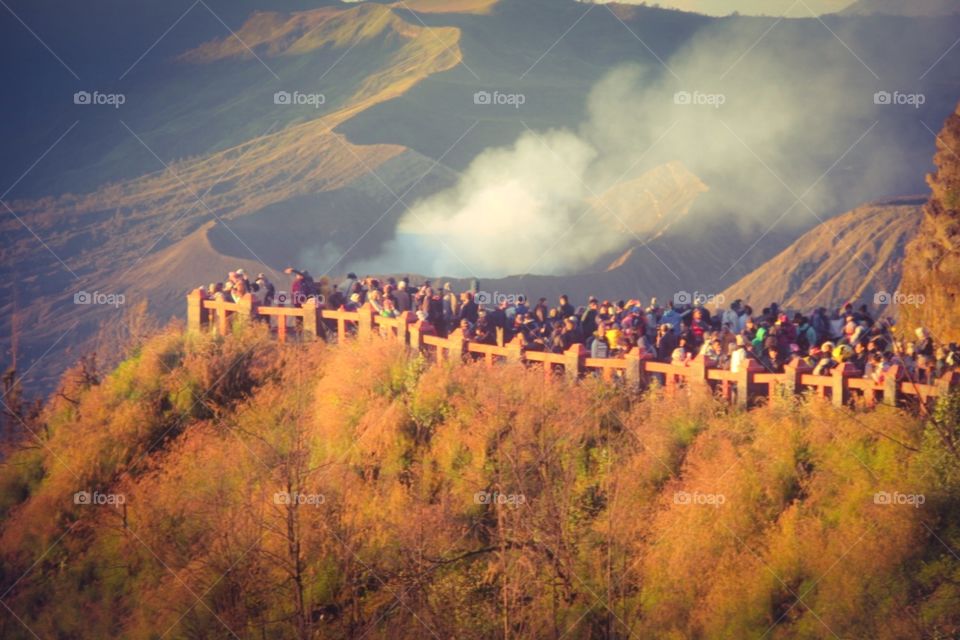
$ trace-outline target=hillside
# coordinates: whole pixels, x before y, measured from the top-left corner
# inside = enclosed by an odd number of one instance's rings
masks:
[[[0,225],[5,236],[5,255],[12,278],[2,283],[4,313],[22,327],[35,327],[27,334],[14,337],[26,352],[40,353],[64,335],[64,323],[54,320],[65,313],[77,291],[123,294],[130,305],[141,301],[160,284],[167,296],[183,290],[183,283],[160,278],[165,255],[158,253],[190,237],[215,220],[241,255],[211,262],[194,255],[189,269],[203,281],[222,276],[222,263],[253,260],[253,271],[266,271],[277,281],[292,255],[281,262],[260,257],[261,242],[241,238],[229,222],[257,212],[301,207],[305,198],[327,193],[355,193],[354,205],[368,212],[366,217],[346,219],[361,228],[349,234],[352,240],[391,204],[390,192],[403,193],[450,180],[432,161],[397,145],[354,145],[332,129],[377,102],[392,99],[431,73],[458,64],[457,30],[410,25],[381,4],[345,9],[321,9],[282,20],[270,13],[253,16],[244,31],[269,60],[288,57],[299,59],[320,48],[361,47],[372,38],[380,60],[369,75],[353,79],[341,105],[319,117],[277,129],[277,122],[246,142],[206,156],[167,163],[155,156],[153,162],[163,168],[140,177],[108,184],[92,192],[10,202],[19,217],[6,217]],[[73,348],[82,352],[102,325],[117,321],[117,309],[89,306],[75,308],[69,324]],[[323,229],[333,238],[336,232],[325,220],[337,220],[344,210],[342,205],[335,211],[312,208],[312,223],[291,230],[306,244]],[[220,39],[185,54],[191,65],[238,53]],[[155,153],[149,142],[130,137],[141,155]],[[47,363],[48,384],[62,364]],[[159,304],[163,320],[170,316],[170,308]],[[46,239],[39,253],[35,248],[36,236]],[[145,275],[132,282],[129,275],[136,270]],[[174,250],[190,257],[188,245]]]
[[[907,2],[900,0],[857,0],[837,13],[841,15],[855,16],[874,15],[928,17],[945,16],[960,13],[960,7],[955,0],[911,0]]]
[[[75,368],[32,426],[43,444],[10,451],[0,473],[0,585],[10,616],[0,616],[3,638],[312,638],[460,638],[627,637],[947,637],[960,632],[956,603],[960,561],[944,549],[960,545],[960,486],[955,459],[920,421],[892,408],[857,414],[812,399],[740,413],[698,394],[637,399],[592,380],[574,385],[514,366],[429,366],[392,343],[282,347],[252,327],[223,340],[168,331],[136,346],[122,366],[106,374]],[[877,492],[925,497],[921,506],[877,503]],[[958,412],[943,410],[940,427],[957,428]]]
[[[850,301],[873,303],[876,293],[894,293],[901,278],[905,247],[919,227],[922,198],[903,198],[896,200],[867,204],[824,222],[802,236],[782,252],[723,292],[726,301],[743,299],[758,308],[776,300],[786,308],[807,311],[819,306],[833,308]]]

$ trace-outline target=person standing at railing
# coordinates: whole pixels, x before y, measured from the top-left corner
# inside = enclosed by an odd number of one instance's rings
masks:
[[[592,358],[608,358],[610,355],[610,346],[606,336],[606,332],[605,327],[601,324],[594,333],[590,345],[590,354]]]
[[[704,316],[704,310],[698,307],[693,310],[690,325],[691,342],[693,347],[697,348],[704,343],[706,333],[709,329],[709,325]]]
[[[833,357],[834,344],[830,341],[823,343],[820,349],[821,353],[820,359],[815,366],[813,370],[813,374],[826,376],[831,374],[833,370],[838,364]]]
[[[407,311],[411,311],[411,297],[408,288],[408,280],[405,277],[398,282],[396,293],[394,293],[397,308],[401,313]]]
[[[735,339],[735,348],[730,356],[730,370],[735,373],[740,371],[747,367],[751,355],[750,348],[751,342],[742,335],[738,334]]]
[[[443,318],[446,326],[452,326],[459,320],[459,304],[457,295],[453,292],[451,282],[445,282],[442,287]],[[475,319],[470,322],[475,323]]]
[[[474,337],[475,337],[473,327],[469,321],[465,319],[462,319],[459,324],[458,328],[464,340],[469,341],[473,341]]]
[[[247,289],[246,281],[242,279],[238,279],[231,290],[231,298],[233,302],[238,303],[241,301],[248,292]]]
[[[671,363],[677,365],[688,366],[692,358],[691,346],[688,342],[687,336],[678,337],[677,346],[673,351],[671,355]]]
[[[289,275],[293,275],[293,279],[290,286],[290,305],[294,307],[301,307],[308,297],[315,295],[312,279],[307,272],[288,267],[283,272]]]
[[[782,354],[775,345],[768,345],[764,353],[757,359],[767,372],[772,373],[782,373],[784,363]]]
[[[416,313],[417,320],[419,324],[419,330],[421,335],[437,335],[436,328],[430,322],[426,312],[422,310],[418,310]]]
[[[429,294],[425,299],[424,303],[429,320],[436,330],[438,336],[442,337],[446,337],[451,327],[444,322],[443,313],[443,302],[440,293],[435,291],[431,288],[427,287]]]
[[[664,323],[660,325],[656,341],[656,347],[657,359],[662,362],[670,362],[674,350],[677,346],[677,337],[673,330],[672,326],[668,323]]]
[[[276,292],[275,287],[266,277],[264,273],[259,273],[255,282],[256,282],[258,289],[258,298],[261,305],[266,306],[273,306]]]
[[[923,327],[918,327],[915,331],[918,340],[915,346],[916,353],[924,355],[928,357],[934,357],[935,349],[934,343],[927,329]]]
[[[480,314],[475,329],[474,341],[481,344],[496,345],[496,330],[493,324],[490,320],[490,316],[485,310],[481,309]]]
[[[715,334],[711,334],[706,337],[698,355],[704,358],[705,362],[712,367],[720,367],[724,366],[726,359],[726,353],[724,352],[722,343],[719,337]]]
[[[581,326],[585,335],[591,335],[596,332],[598,325],[599,305],[597,299],[590,295],[587,308],[581,317]]]
[[[383,298],[382,307],[379,312],[380,317],[391,319],[399,317],[399,314],[394,303],[393,299],[389,297]]]
[[[467,320],[472,325],[476,323],[478,316],[478,306],[471,292],[465,292],[461,294],[461,306],[457,315],[459,321]]]

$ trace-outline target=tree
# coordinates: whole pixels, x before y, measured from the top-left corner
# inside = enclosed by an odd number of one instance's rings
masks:
[[[909,329],[921,326],[927,327],[939,342],[960,341],[960,318],[951,312],[960,300],[960,154],[960,105],[957,110],[949,116],[936,141],[937,152],[934,157],[935,172],[927,176],[927,182],[931,189],[931,195],[924,209],[924,217],[916,237],[907,246],[900,293],[914,297],[918,304],[904,305],[900,308],[901,323]]]

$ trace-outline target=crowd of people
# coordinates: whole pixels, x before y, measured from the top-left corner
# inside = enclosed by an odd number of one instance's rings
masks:
[[[874,318],[866,305],[848,303],[837,309],[816,308],[807,314],[799,312],[788,313],[775,302],[757,312],[740,299],[721,310],[669,300],[662,306],[655,297],[645,305],[638,299],[611,301],[590,296],[584,305],[575,307],[567,295],[561,295],[553,306],[546,298],[530,301],[524,295],[500,296],[493,302],[475,288],[457,293],[449,282],[436,287],[428,280],[414,286],[408,278],[362,278],[350,273],[343,283],[316,282],[308,271],[289,268],[284,271],[292,278],[288,292],[280,292],[261,272],[252,282],[242,268],[229,273],[225,282],[209,284],[206,295],[239,301],[249,292],[258,305],[300,306],[313,297],[322,308],[353,311],[366,304],[380,317],[395,318],[407,311],[411,322],[419,322],[421,333],[445,336],[458,328],[468,341],[488,344],[515,341],[527,350],[561,352],[581,343],[594,358],[617,357],[637,348],[642,356],[686,366],[701,356],[709,366],[739,371],[753,360],[770,372],[780,372],[789,361],[802,363],[819,375],[829,375],[837,366],[848,366],[880,384],[895,364],[899,375],[920,383],[930,382],[960,365],[960,348],[955,344],[937,345],[927,330],[918,327],[912,335],[895,337],[892,320]]]

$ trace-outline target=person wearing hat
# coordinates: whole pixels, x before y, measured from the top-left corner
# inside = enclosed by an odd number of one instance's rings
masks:
[[[813,370],[813,375],[830,375],[838,363],[833,357],[833,351],[835,346],[832,342],[828,341],[821,346],[821,350],[820,358]]]

